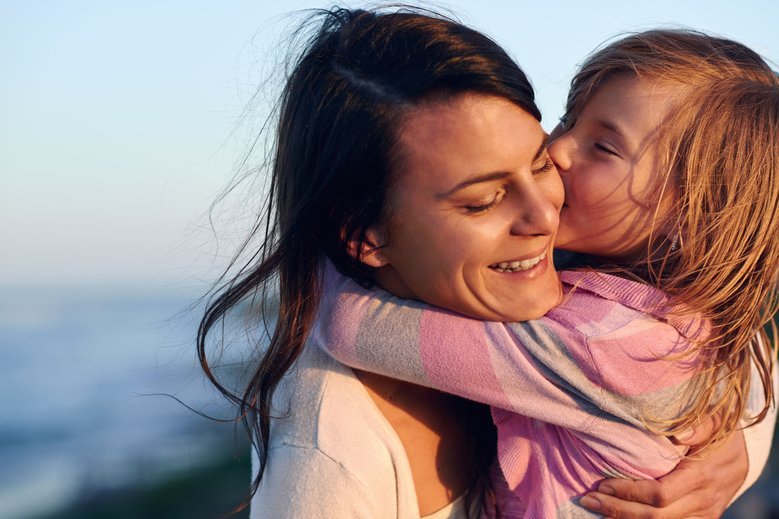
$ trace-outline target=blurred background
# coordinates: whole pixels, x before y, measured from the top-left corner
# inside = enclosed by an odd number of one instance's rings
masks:
[[[276,93],[286,51],[284,39],[300,18],[287,13],[306,8],[330,6],[325,2],[84,1],[0,0],[0,518],[96,517],[217,517],[230,511],[244,497],[249,480],[249,450],[241,428],[200,417],[195,411],[227,419],[233,414],[204,379],[195,360],[194,338],[202,297],[221,272],[250,223],[260,181],[245,182],[212,210],[212,204],[235,177],[261,163],[262,153],[248,153]],[[776,63],[779,59],[779,4],[767,1],[617,2],[546,2],[462,0],[422,4],[448,12],[490,35],[510,51],[533,80],[548,131],[561,115],[568,82],[578,63],[594,47],[622,32],[660,26],[689,26],[740,40]],[[731,517],[779,517],[779,467],[775,453],[761,481],[731,509]]]

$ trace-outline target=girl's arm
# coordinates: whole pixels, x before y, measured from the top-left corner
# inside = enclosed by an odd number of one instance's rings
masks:
[[[518,347],[508,328],[500,323],[485,322],[459,315],[415,301],[397,298],[383,291],[367,291],[329,266],[326,276],[326,285],[312,339],[337,360],[352,367],[444,391],[500,408],[537,417],[538,413],[531,406],[547,410],[550,414],[566,418],[566,426],[580,425],[571,421],[570,408],[576,405],[570,395],[544,377],[543,366],[526,351]],[[575,413],[580,422],[587,418]]]
[[[653,326],[649,343],[646,320],[635,322],[628,319],[619,326],[616,338],[607,335],[588,337],[578,331],[576,326],[550,318],[510,325],[473,319],[414,301],[398,299],[383,291],[368,291],[329,267],[313,339],[336,359],[352,367],[438,389],[568,429],[591,432],[593,415],[603,411],[641,429],[645,427],[641,412],[661,420],[659,413],[673,413],[680,403],[675,397],[690,375],[690,370],[663,359],[680,341],[669,325]]]

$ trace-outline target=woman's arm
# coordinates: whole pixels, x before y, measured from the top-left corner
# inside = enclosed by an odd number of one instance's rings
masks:
[[[776,399],[770,408],[766,416],[760,423],[747,427],[743,431],[748,462],[748,470],[745,480],[733,499],[737,498],[746,490],[753,485],[765,468],[768,459],[777,419],[777,412]],[[750,394],[745,413],[743,425],[747,425],[752,417],[761,411],[765,402],[761,385],[757,383],[760,379],[753,365],[752,384],[750,388]],[[773,393],[775,400],[779,394],[779,367],[775,361],[772,370]]]
[[[685,519],[689,517],[697,517],[709,519],[719,518],[743,482],[747,472],[746,451],[742,432],[735,432],[727,442],[704,458],[689,458],[684,460],[669,474],[656,480],[642,480],[612,479],[603,481],[596,492],[589,493],[580,500],[581,505],[605,516],[625,519]]]

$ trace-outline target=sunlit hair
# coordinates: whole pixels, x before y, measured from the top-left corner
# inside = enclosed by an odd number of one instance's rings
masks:
[[[650,30],[625,37],[591,54],[574,78],[567,102],[565,124],[569,128],[596,91],[615,77],[632,77],[678,87],[678,95],[657,136],[661,192],[674,193],[676,199],[670,222],[656,217],[644,257],[628,269],[671,296],[673,304],[680,303],[710,319],[714,333],[696,348],[707,365],[684,415],[662,425],[668,435],[695,424],[698,418],[714,410],[723,420],[712,441],[724,438],[738,427],[746,406],[754,363],[765,394],[765,407],[751,421],[762,420],[773,400],[772,368],[776,348],[777,274],[779,270],[779,79],[759,55],[737,42],[689,30]]]
[[[510,101],[540,121],[533,90],[523,71],[494,41],[477,31],[423,9],[399,8],[380,11],[337,9],[317,11],[299,33],[304,39],[301,53],[293,60],[279,102],[277,135],[272,157],[270,192],[254,229],[243,248],[248,259],[217,289],[199,325],[198,348],[202,368],[212,383],[237,405],[259,457],[259,469],[251,491],[255,493],[266,469],[271,422],[275,418],[272,400],[278,384],[300,356],[314,321],[322,284],[320,266],[327,257],[341,272],[364,284],[372,282],[373,270],[347,252],[353,239],[361,251],[369,228],[381,223],[388,215],[385,192],[400,172],[397,132],[410,112],[431,102],[447,102],[468,92],[496,96]],[[277,291],[279,304],[261,304],[264,315],[277,324],[244,391],[239,395],[224,386],[215,374],[208,348],[215,334],[217,346],[225,318],[255,298],[265,303]],[[489,496],[489,465],[494,456],[496,440],[476,429],[478,420],[467,420],[473,442],[472,467],[463,467],[473,478],[465,500]],[[249,245],[255,236],[261,242],[257,251]]]

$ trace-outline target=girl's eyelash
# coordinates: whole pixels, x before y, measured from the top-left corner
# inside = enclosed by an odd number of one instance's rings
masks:
[[[594,146],[597,150],[601,151],[610,155],[618,156],[618,155],[615,151],[604,145],[599,143],[595,143]]]

